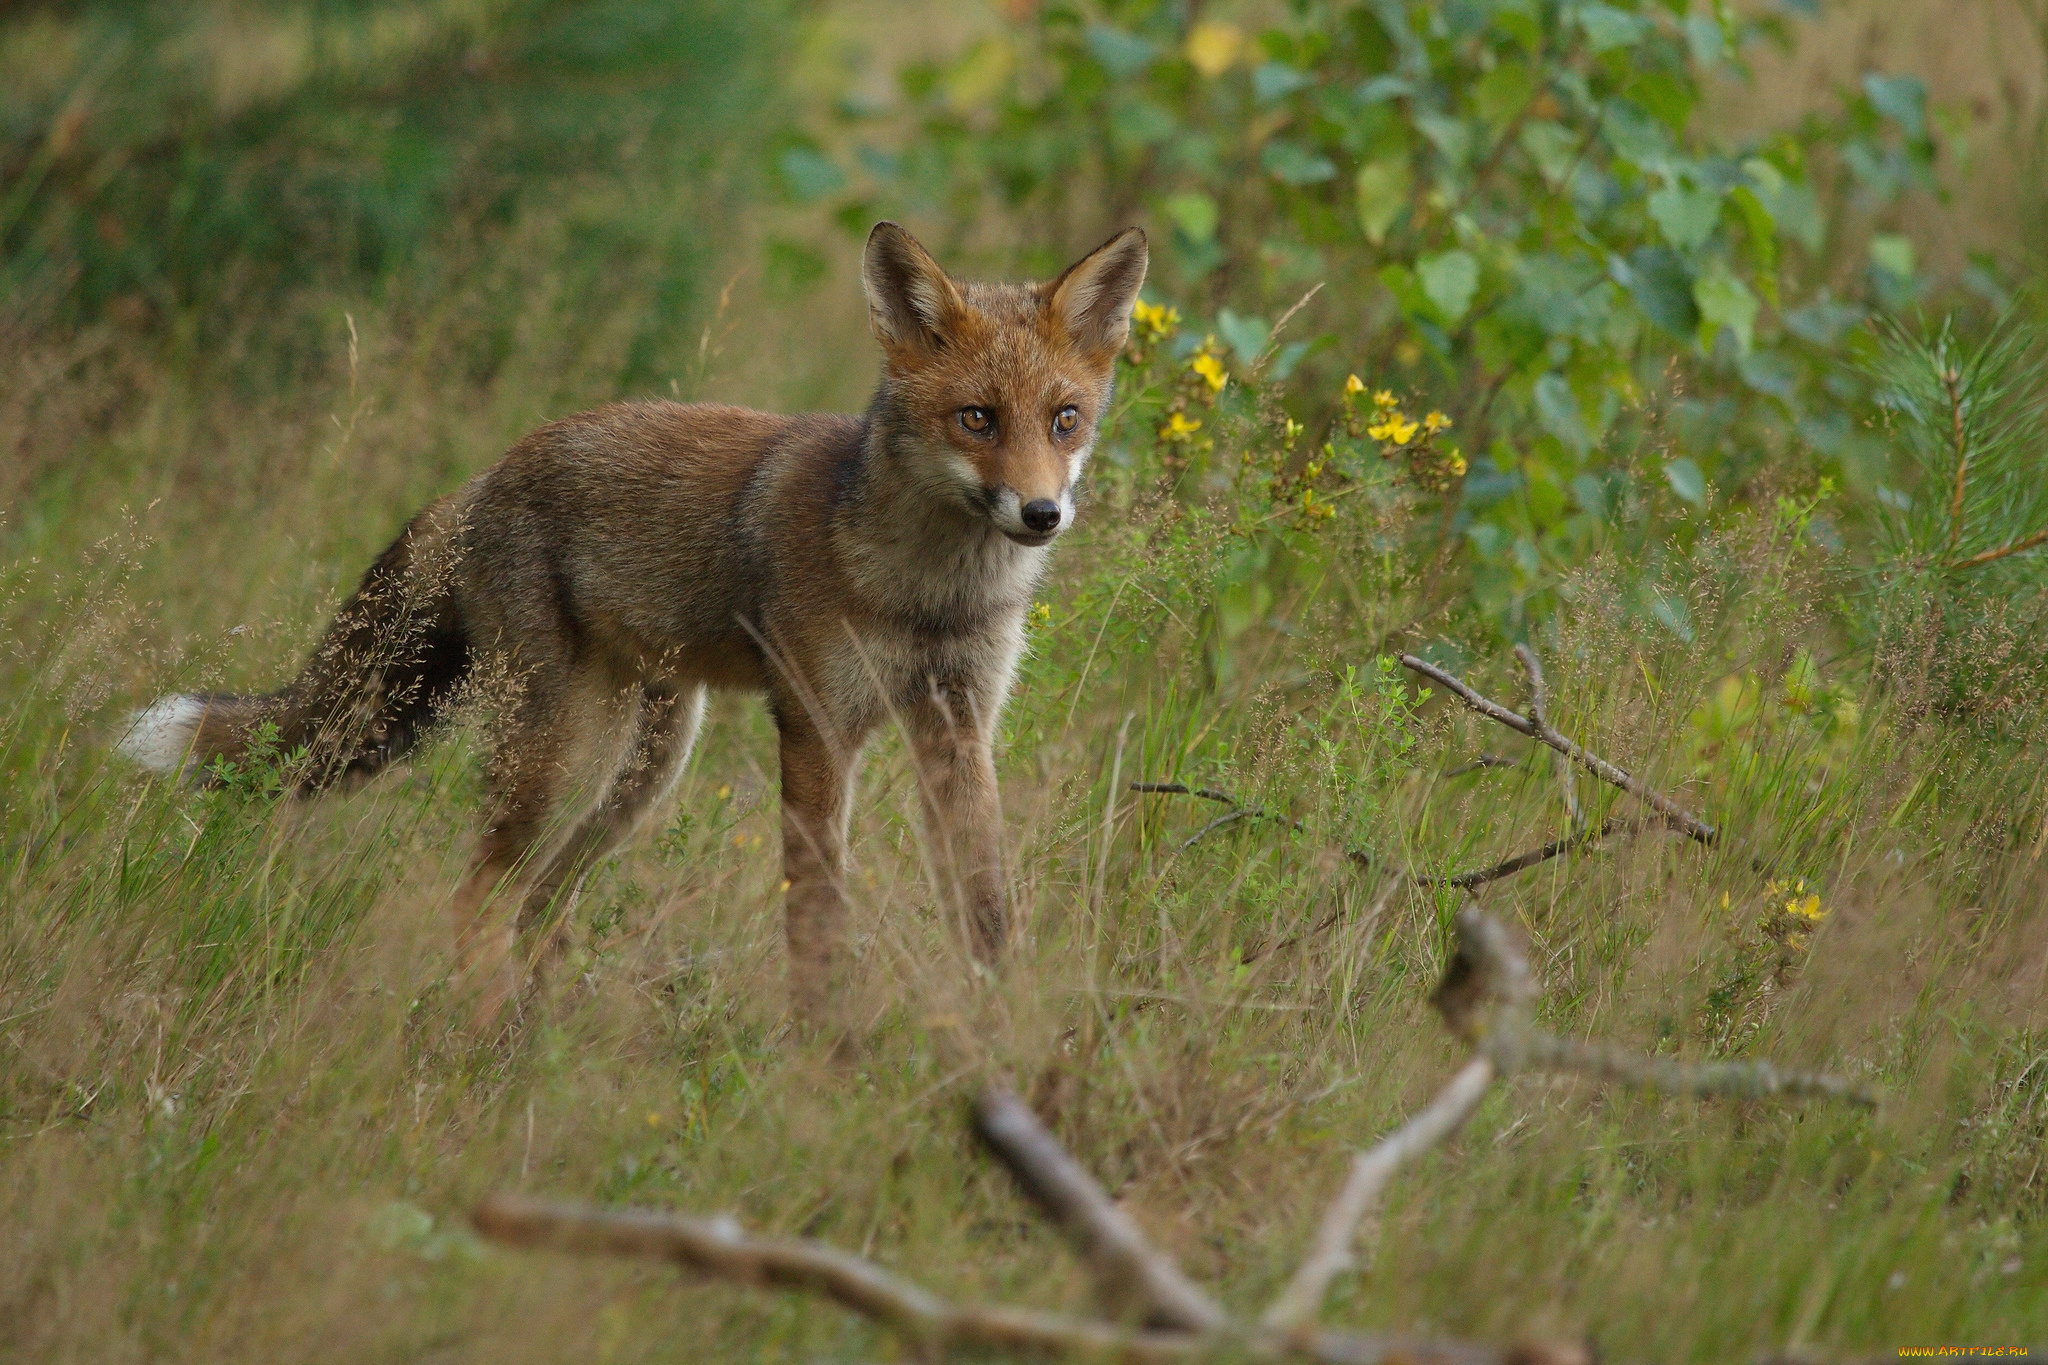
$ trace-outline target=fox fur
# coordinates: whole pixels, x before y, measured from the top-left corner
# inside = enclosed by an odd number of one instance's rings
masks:
[[[493,729],[487,814],[473,863],[451,904],[458,957],[486,1023],[516,998],[538,953],[519,953],[518,934],[562,913],[591,866],[618,847],[669,790],[690,752],[709,687],[763,692],[779,730],[786,926],[793,1007],[802,1018],[823,1018],[844,936],[844,859],[851,793],[862,748],[885,719],[904,725],[920,777],[927,833],[943,888],[977,955],[993,961],[1008,936],[993,735],[1023,643],[1023,620],[1053,539],[1068,528],[1148,259],[1143,232],[1127,228],[1048,284],[955,282],[901,226],[883,222],[869,235],[861,272],[883,371],[865,414],[775,415],[711,403],[623,402],[551,423],[522,439],[499,462],[419,513],[369,569],[296,679],[272,694],[167,696],[134,717],[122,749],[151,767],[204,776],[273,727],[301,791],[377,770],[409,751],[473,675],[515,679]],[[622,730],[619,759],[588,809],[573,810],[572,756],[612,724]]]

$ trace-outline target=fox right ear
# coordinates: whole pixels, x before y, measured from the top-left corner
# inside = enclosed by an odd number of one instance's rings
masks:
[[[872,229],[863,254],[862,280],[875,336],[890,351],[932,352],[942,348],[956,318],[965,306],[957,287],[910,233],[894,222],[882,221]]]

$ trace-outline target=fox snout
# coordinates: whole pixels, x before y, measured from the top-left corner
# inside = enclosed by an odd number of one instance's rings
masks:
[[[997,527],[1015,543],[1033,546],[1048,543],[1074,521],[1074,508],[1071,486],[1059,488],[1056,496],[1048,496],[1041,492],[1022,493],[1011,487],[1003,486],[996,489],[990,503],[990,514]]]

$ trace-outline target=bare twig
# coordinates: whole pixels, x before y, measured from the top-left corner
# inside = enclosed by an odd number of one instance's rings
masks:
[[[1442,686],[1472,710],[1560,752],[1596,776],[1645,802],[1670,820],[1674,826],[1698,842],[1710,844],[1716,841],[1719,833],[1713,827],[1615,765],[1590,752],[1554,729],[1547,721],[1536,722],[1481,695],[1453,675],[1411,654],[1400,655],[1402,665]]]
[[[1519,761],[1488,753],[1482,753],[1474,759],[1444,771],[1439,775],[1446,780],[1464,775],[1475,771],[1498,768],[1512,769],[1520,766]]]
[[[1234,806],[1242,806],[1241,802],[1232,794],[1212,788],[1192,788],[1181,782],[1153,782],[1135,781],[1128,786],[1133,793],[1152,794],[1191,795],[1202,799]]]
[[[1358,1228],[1374,1209],[1385,1186],[1402,1166],[1456,1132],[1470,1116],[1495,1078],[1494,1062],[1482,1054],[1469,1060],[1429,1105],[1373,1147],[1355,1156],[1345,1185],[1324,1216],[1310,1250],[1287,1287],[1262,1315],[1262,1325],[1282,1331],[1311,1320],[1320,1308],[1331,1280],[1351,1267]]]
[[[1520,1067],[1573,1073],[1683,1095],[1715,1095],[1745,1098],[1812,1095],[1839,1100],[1861,1107],[1875,1107],[1878,1097],[1867,1087],[1834,1075],[1782,1069],[1767,1061],[1694,1063],[1530,1031],[1520,1041]]]
[[[1527,644],[1516,644],[1514,653],[1523,666],[1529,680],[1531,692],[1530,719],[1537,727],[1546,727],[1548,710],[1544,676],[1536,656]],[[1561,791],[1568,821],[1575,828],[1581,824],[1583,818],[1574,788],[1573,775],[1569,762],[1561,752],[1553,751],[1553,768]]]
[[[1170,1257],[1152,1247],[1135,1224],[1042,1125],[1026,1104],[1007,1088],[990,1087],[977,1098],[974,1109],[975,1130],[1033,1200],[1068,1234],[1093,1270],[1105,1302],[1118,1315],[1131,1315],[1148,1326],[1203,1333],[1218,1330],[1225,1322],[1223,1311],[1185,1276]]]
[[[1537,848],[1512,856],[1484,869],[1443,877],[1417,877],[1419,884],[1448,886],[1459,890],[1470,890],[1515,874],[1571,851],[1592,845],[1614,836],[1630,836],[1666,823],[1665,816],[1631,819],[1611,817],[1598,826],[1561,836]]]
[[[1304,828],[1302,821],[1293,819],[1259,806],[1246,806],[1231,793],[1211,788],[1193,788],[1179,782],[1131,782],[1128,789],[1136,793],[1176,795],[1185,795],[1232,806],[1232,810],[1207,822],[1179,845],[1179,850],[1183,852],[1214,831],[1242,821],[1280,821],[1297,831]]]

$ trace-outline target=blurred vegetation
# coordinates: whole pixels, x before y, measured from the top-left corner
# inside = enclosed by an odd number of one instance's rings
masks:
[[[466,271],[498,275],[486,318],[470,318],[454,362],[466,379],[486,382],[518,342],[519,290],[542,278],[569,276],[555,327],[572,336],[614,324],[621,304],[633,300],[632,332],[608,379],[620,394],[679,374],[722,203],[743,201],[752,159],[730,155],[772,92],[770,55],[751,36],[785,11],[735,0],[334,0],[260,5],[131,2],[18,7],[0,34],[0,289],[37,305],[41,327],[78,327],[105,320],[171,333],[188,350],[238,349],[231,373],[257,392],[304,378],[334,355],[333,311],[301,306],[309,294],[396,305],[409,325],[429,327],[456,296],[476,303]],[[544,241],[525,230],[537,216],[554,222]]]
[[[1663,544],[1688,545],[1701,520],[1826,475],[1853,497],[1824,511],[1821,523],[1870,520],[1892,475],[1889,445],[1869,432],[1868,316],[1932,300],[1913,241],[1895,227],[1903,198],[1938,194],[1939,129],[1917,76],[1872,72],[1839,93],[1835,112],[1732,145],[1701,120],[1707,87],[1746,79],[1745,53],[1796,38],[1796,14],[1658,0],[1305,3],[1276,7],[1119,3],[1030,5],[950,58],[906,66],[891,101],[842,99],[835,117],[789,139],[776,162],[790,194],[827,201],[849,231],[891,211],[939,221],[954,242],[1021,241],[1027,265],[1136,217],[1156,228],[1151,296],[1178,305],[1237,367],[1296,384],[1279,401],[1311,430],[1295,468],[1316,451],[1347,371],[1452,417],[1465,467],[1444,492],[1444,518],[1421,521],[1424,559],[1443,545],[1487,628],[1519,638],[1552,609],[1567,571],[1609,548],[1651,561]],[[1967,271],[1962,301],[1977,315],[2008,300],[1988,257]],[[1229,461],[1189,465],[1183,494],[1198,502],[1235,476]],[[1319,290],[1268,351],[1273,322],[1314,287]],[[1639,609],[1667,611],[1645,586]]]

